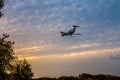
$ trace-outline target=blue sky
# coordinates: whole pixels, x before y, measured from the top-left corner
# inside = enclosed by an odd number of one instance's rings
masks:
[[[78,75],[79,73],[86,72],[95,74],[100,73],[112,74],[116,75],[120,75],[120,40],[120,14],[119,16],[120,10],[120,1],[118,0],[5,0],[5,6],[3,10],[4,14],[5,14],[0,20],[0,34],[7,33],[11,35],[10,40],[15,41],[15,52],[20,58],[25,57],[31,64],[36,78],[37,77],[49,76],[51,77],[65,75]],[[67,31],[72,28],[72,24],[78,25],[82,26],[81,27],[77,29],[76,33],[82,33],[82,35],[80,36],[75,35],[71,37],[70,36],[66,37],[61,37],[59,32],[62,31]]]

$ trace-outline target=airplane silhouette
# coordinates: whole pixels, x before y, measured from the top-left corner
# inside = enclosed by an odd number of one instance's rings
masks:
[[[77,27],[81,27],[79,26],[73,25],[73,29],[72,29],[67,32],[61,32],[63,31],[59,32],[62,34],[60,35],[64,37],[65,36],[71,35],[69,36],[76,35],[82,35],[80,33],[78,34],[74,34]]]

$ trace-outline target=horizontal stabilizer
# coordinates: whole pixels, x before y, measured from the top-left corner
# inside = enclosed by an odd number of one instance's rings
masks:
[[[59,32],[63,34],[65,33],[63,32]]]
[[[75,35],[81,35],[81,33],[75,33],[77,34],[72,34]]]
[[[79,26],[73,25],[73,27],[81,27]]]

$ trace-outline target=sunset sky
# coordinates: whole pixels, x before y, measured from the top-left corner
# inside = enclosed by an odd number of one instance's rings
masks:
[[[37,77],[56,77],[66,75],[71,75],[76,76],[81,73],[102,74],[107,74],[120,75],[120,0],[5,0],[5,6],[2,10],[4,13],[4,17],[3,15],[0,19],[0,35],[1,37],[3,33],[6,33],[10,35],[9,41],[10,40],[15,42],[14,49],[15,54],[20,58],[25,58],[28,60],[32,67],[32,71],[34,72],[34,76]],[[80,33],[83,35],[76,35],[64,37],[61,37],[60,31],[67,31],[71,29],[73,24],[81,26],[77,28],[76,33]]]

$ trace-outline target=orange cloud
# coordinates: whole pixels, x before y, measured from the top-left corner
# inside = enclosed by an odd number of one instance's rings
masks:
[[[102,44],[100,43],[87,43],[83,44],[72,46],[66,49],[74,49],[85,48],[89,47],[100,46]]]
[[[118,52],[120,52],[120,48],[112,48],[108,49],[94,50],[84,51],[72,53],[56,54],[44,55],[40,56],[42,55],[34,56],[32,56],[24,57],[29,60],[44,59],[55,58],[75,58],[80,56],[81,57],[88,57],[93,56],[106,55],[110,53],[111,54]]]
[[[16,54],[17,53],[19,52],[30,51],[39,51],[44,50],[50,47],[49,45],[46,45],[42,46],[35,46],[23,48],[15,49]]]

